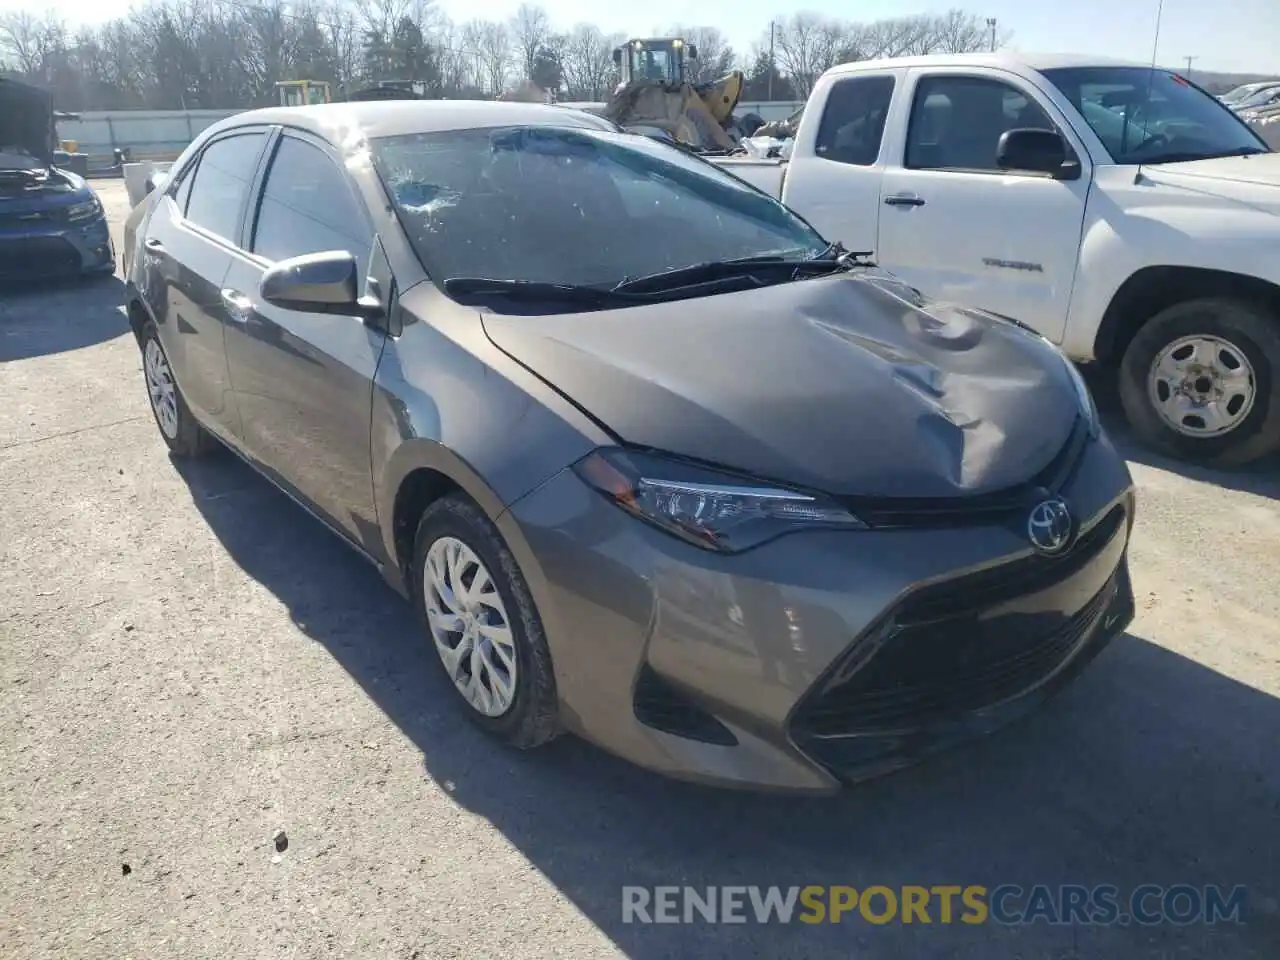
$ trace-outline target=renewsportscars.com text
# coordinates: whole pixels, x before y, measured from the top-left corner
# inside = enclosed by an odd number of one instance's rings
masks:
[[[624,923],[828,923],[981,924],[1124,925],[1240,923],[1246,892],[1244,887],[1143,884],[1123,894],[1116,885],[1036,885],[1029,887],[1006,884],[988,888],[982,885],[873,885],[860,889],[849,886],[731,886],[709,887],[665,886],[626,886],[622,888],[622,919]]]

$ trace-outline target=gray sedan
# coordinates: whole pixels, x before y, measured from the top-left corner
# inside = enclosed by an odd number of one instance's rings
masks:
[[[674,147],[622,132],[590,114],[530,104],[414,101],[341,104],[243,112],[204,131],[130,220],[126,246],[130,315],[160,436],[178,458],[230,447],[369,560],[415,605],[461,709],[501,741],[527,749],[570,730],[655,771],[727,785],[821,792],[899,767],[1024,715],[1079,672],[1133,617],[1126,549],[1135,511],[1132,484],[1076,371],[1052,345],[1009,320],[925,299],[739,179]]]

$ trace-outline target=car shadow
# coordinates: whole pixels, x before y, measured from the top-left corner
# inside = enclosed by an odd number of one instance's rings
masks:
[[[55,280],[0,285],[0,363],[78,350],[113,339],[128,331],[129,327],[125,311],[125,286],[117,275],[66,278]]]
[[[1173,473],[1196,481],[1273,499],[1280,500],[1280,455],[1267,457],[1248,465],[1230,470],[1208,467],[1165,456],[1146,447],[1135,437],[1128,424],[1114,386],[1095,372],[1086,372],[1087,378],[1105,428],[1120,452],[1128,461]]]
[[[1071,688],[1028,721],[986,740],[832,798],[800,798],[726,792],[661,779],[569,737],[527,754],[497,746],[467,722],[409,608],[373,570],[247,467],[229,455],[181,467],[195,504],[236,564],[285,604],[298,628],[324,647],[422,754],[425,772],[462,807],[487,819],[627,957],[813,957],[866,955],[932,958],[1149,958],[1178,956],[1273,957],[1280,933],[1276,824],[1280,811],[1280,701],[1131,633],[1114,642]],[[1124,895],[1141,883],[1243,885],[1249,889],[1242,925],[1074,926],[941,923],[873,925],[853,914],[840,924],[635,924],[622,922],[623,885],[922,885],[1115,884]]]

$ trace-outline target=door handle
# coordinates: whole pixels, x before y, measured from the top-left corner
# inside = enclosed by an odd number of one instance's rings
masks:
[[[917,207],[925,205],[925,200],[915,195],[903,194],[899,194],[886,197],[883,202],[887,205],[892,206],[903,206]]]
[[[223,288],[220,292],[221,300],[232,320],[241,323],[247,323],[254,309],[253,300],[241,293],[231,288]]]
[[[144,245],[151,250],[164,250],[164,244],[158,239],[151,237],[147,237],[144,242]]]

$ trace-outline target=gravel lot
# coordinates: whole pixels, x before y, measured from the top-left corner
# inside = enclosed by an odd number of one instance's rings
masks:
[[[136,958],[727,957],[1184,958],[1280,957],[1280,465],[1227,477],[1133,455],[1141,506],[1132,559],[1140,612],[1131,632],[1102,655],[1075,686],[1025,725],[925,766],[821,802],[731,794],[662,781],[569,739],[527,756],[495,747],[464,722],[405,606],[374,573],[305,514],[229,456],[179,472],[167,457],[147,408],[137,351],[120,308],[124,288],[117,279],[0,294],[0,923],[0,956],[7,958]],[[1248,885],[1244,926],[1071,927],[930,925],[625,925],[621,917],[622,884],[1116,884],[1123,892],[1142,882]],[[118,222],[126,210],[122,184],[102,180],[101,194]],[[289,846],[277,853],[271,837],[283,827]]]

